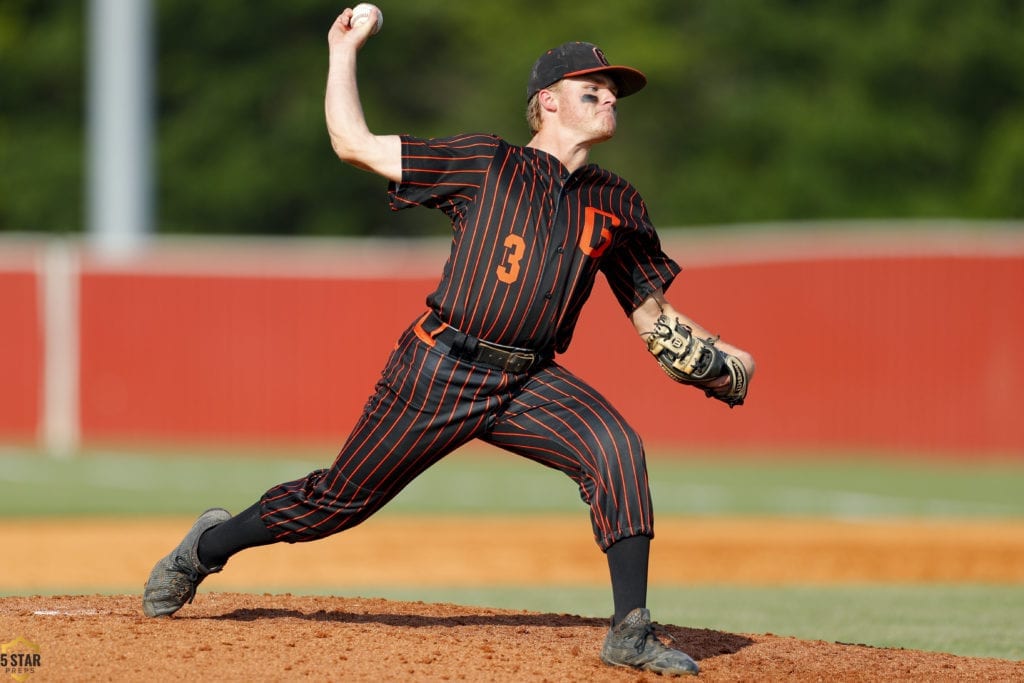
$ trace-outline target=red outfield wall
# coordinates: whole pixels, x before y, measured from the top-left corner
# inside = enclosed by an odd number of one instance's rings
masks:
[[[28,444],[36,439],[41,407],[42,345],[38,280],[30,262],[8,271],[0,270],[0,441],[12,441]]]
[[[722,248],[691,241],[665,244],[686,268],[668,294],[674,304],[729,340],[752,351],[760,364],[746,405],[733,410],[667,380],[648,355],[602,280],[581,319],[573,349],[560,360],[610,397],[653,449],[828,450],[866,448],[892,451],[1024,456],[1024,421],[1018,417],[1024,398],[1024,249],[1005,254],[885,244],[879,248],[779,249],[773,240],[730,263],[714,263]],[[114,442],[339,445],[359,413],[398,334],[421,310],[444,256],[432,248],[423,256],[389,248],[391,272],[374,274],[366,253],[344,255],[336,244],[312,260],[263,254],[255,267],[241,265],[235,251],[206,252],[205,265],[178,256],[115,267],[85,261],[80,279],[80,433],[84,445]],[[20,439],[38,429],[40,338],[31,334],[37,310],[29,274],[0,276],[0,315],[22,331],[3,335],[0,440]]]

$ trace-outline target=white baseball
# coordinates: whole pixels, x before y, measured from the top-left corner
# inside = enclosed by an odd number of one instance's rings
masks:
[[[368,20],[372,11],[376,9],[377,15],[376,24],[370,35],[375,35],[381,30],[383,23],[383,15],[379,8],[370,3],[359,3],[353,8],[353,12],[350,25],[354,28],[359,26]]]

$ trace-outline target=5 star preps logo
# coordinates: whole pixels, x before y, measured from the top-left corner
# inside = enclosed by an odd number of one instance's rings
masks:
[[[21,635],[8,642],[0,644],[0,670],[18,683],[23,683],[42,666],[41,647]]]

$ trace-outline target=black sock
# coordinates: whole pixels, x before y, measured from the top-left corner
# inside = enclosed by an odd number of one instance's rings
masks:
[[[615,613],[613,619],[613,624],[617,624],[635,608],[646,607],[650,538],[646,536],[635,536],[622,539],[611,546],[606,552],[611,578]]]
[[[217,569],[223,567],[231,556],[246,548],[267,545],[275,542],[274,535],[266,528],[260,516],[260,506],[257,502],[238,515],[204,532],[200,538],[197,550],[198,559],[206,568]]]

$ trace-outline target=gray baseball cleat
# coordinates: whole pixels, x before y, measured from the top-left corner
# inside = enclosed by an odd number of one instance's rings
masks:
[[[174,613],[187,603],[191,603],[196,593],[197,587],[207,575],[221,571],[223,566],[207,568],[200,563],[197,554],[198,543],[202,534],[209,529],[231,518],[231,514],[226,510],[219,508],[211,508],[202,513],[178,546],[155,565],[145,585],[143,597],[143,610],[146,616],[151,617],[170,615]]]
[[[672,641],[672,636],[651,622],[649,610],[645,608],[638,608],[633,610],[618,624],[612,627],[606,637],[601,653],[601,659],[605,664],[651,671],[659,674],[680,675],[698,675],[699,667],[691,657],[680,651],[668,647],[657,638],[656,631],[660,631]]]

